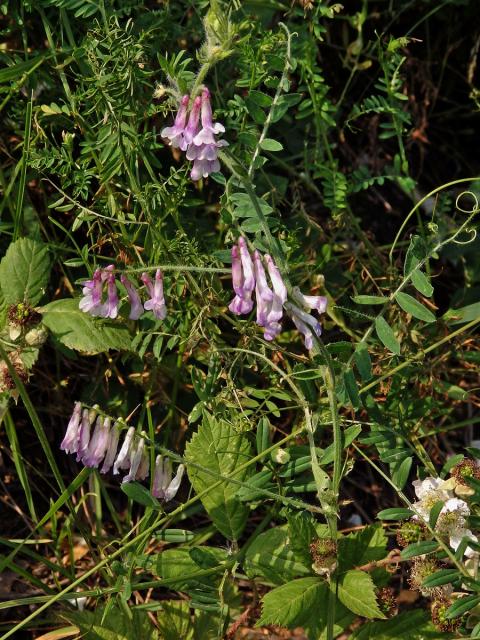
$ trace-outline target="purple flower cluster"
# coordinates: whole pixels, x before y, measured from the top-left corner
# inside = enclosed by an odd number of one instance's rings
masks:
[[[182,99],[173,126],[164,128],[161,132],[161,136],[166,139],[173,148],[178,148],[186,152],[187,159],[193,161],[191,176],[192,180],[197,181],[202,177],[206,178],[209,174],[220,170],[220,164],[218,160],[218,149],[229,144],[224,140],[217,140],[216,136],[226,130],[222,124],[213,122],[212,110],[209,90],[205,87],[202,91],[202,95],[195,98],[189,113],[190,95],[185,95]]]
[[[79,308],[83,311],[95,316],[114,319],[118,314],[120,301],[114,271],[115,266],[111,265],[103,269],[96,269],[91,280],[86,281],[83,286],[83,295],[79,303]],[[157,319],[164,320],[167,312],[163,288],[163,276],[160,270],[157,270],[154,283],[146,272],[141,275],[141,279],[150,297],[142,304],[141,298],[135,286],[124,274],[120,274],[120,280],[127,292],[130,305],[129,319],[136,320],[146,311],[151,311]],[[105,302],[103,298],[105,283],[107,287],[107,296]]]
[[[302,294],[297,286],[291,291],[295,303],[287,301],[287,288],[277,267],[271,256],[267,254],[263,256],[255,249],[252,258],[244,238],[240,237],[237,244],[232,247],[232,280],[235,296],[229,306],[230,311],[237,315],[243,315],[251,312],[254,306],[253,295],[255,291],[256,309],[256,323],[264,329],[264,338],[269,341],[273,341],[282,330],[281,321],[285,310],[304,337],[305,345],[310,350],[313,346],[314,340],[313,335],[321,336],[321,323],[309,312],[316,309],[319,314],[326,312],[327,300],[325,296],[310,296]],[[267,279],[267,272],[270,283]]]
[[[100,468],[100,473],[107,473],[113,468],[113,474],[117,475],[120,470],[129,470],[122,480],[122,484],[134,481],[141,481],[147,478],[149,474],[149,457],[145,445],[145,440],[136,436],[134,427],[130,427],[126,432],[122,445],[117,453],[121,431],[120,423],[116,422],[112,425],[109,417],[98,416],[95,409],[82,409],[81,402],[76,402],[63,440],[60,447],[65,453],[76,454],[77,462],[81,461],[86,467],[95,468]],[[170,461],[159,456],[156,460],[153,483],[152,495],[167,503],[177,494],[184,471],[184,465],[180,465],[175,476],[172,481],[172,469]]]

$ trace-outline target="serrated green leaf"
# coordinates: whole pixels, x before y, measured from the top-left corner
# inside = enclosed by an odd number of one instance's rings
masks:
[[[236,473],[236,468],[245,463],[251,455],[251,448],[247,438],[236,430],[230,421],[220,421],[210,415],[205,414],[198,431],[187,445],[186,450],[186,458],[189,479],[196,492],[201,493],[211,487],[210,491],[202,496],[201,500],[205,508],[215,525],[223,535],[232,540],[238,539],[247,521],[249,510],[238,498],[238,486],[228,481],[229,477],[243,481],[252,473],[248,468]],[[189,462],[199,464],[212,473],[205,472],[193,466]],[[220,480],[219,486],[214,486]]]
[[[15,304],[26,301],[34,307],[44,295],[50,272],[50,260],[47,246],[42,242],[28,238],[21,238],[10,245],[0,264],[0,284],[6,304]]]
[[[377,335],[380,340],[384,345],[389,350],[396,355],[400,355],[400,345],[395,336],[392,329],[384,319],[383,317],[377,317],[375,321],[375,326]]]
[[[280,585],[300,576],[306,576],[311,574],[310,566],[302,561],[298,561],[295,553],[289,546],[289,538],[288,531],[284,528],[276,527],[258,535],[247,551],[244,562],[244,568],[246,573],[250,578],[261,577],[276,585]]]
[[[375,592],[375,586],[371,577],[369,574],[358,570],[352,570],[346,572],[342,577],[338,585],[338,595],[339,599],[349,610],[358,615],[369,618],[384,618],[385,616],[380,610],[377,603]]]
[[[264,150],[272,152],[277,152],[283,150],[283,145],[279,142],[273,139],[268,138],[264,138],[260,144],[260,147]]]
[[[400,292],[395,296],[395,300],[404,311],[410,314],[414,317],[428,323],[435,322],[436,318],[434,314],[422,304],[410,295]]]
[[[272,624],[293,628],[306,624],[311,617],[326,618],[327,613],[328,591],[327,583],[317,577],[307,577],[291,581],[272,590],[263,597],[262,604],[262,615],[256,626],[260,626]]]
[[[122,324],[108,320],[97,319],[81,311],[78,307],[78,299],[62,299],[50,303],[40,309],[43,317],[43,322],[57,340],[66,346],[77,351],[87,354],[96,354],[112,350],[125,351],[130,349],[131,337],[127,328]]]

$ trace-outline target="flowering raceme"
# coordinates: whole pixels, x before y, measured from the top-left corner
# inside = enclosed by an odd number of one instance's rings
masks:
[[[96,409],[82,409],[80,402],[76,402],[63,439],[60,448],[67,453],[77,453],[77,461],[81,461],[86,467],[95,468],[100,468],[100,473],[105,474],[113,468],[113,474],[117,475],[121,470],[129,470],[122,480],[122,484],[135,481],[145,480],[149,474],[149,459],[148,452],[145,447],[145,439],[137,436],[134,427],[130,427],[127,431],[120,449],[117,453],[121,430],[121,426],[118,421],[111,425],[111,418],[98,415]],[[179,489],[185,466],[180,465],[173,480],[170,460],[158,456],[156,462],[153,483],[152,495],[166,502],[171,501]],[[95,422],[95,427],[92,435],[90,430]]]
[[[319,314],[326,312],[327,300],[325,296],[305,296],[296,286],[291,292],[296,304],[287,301],[288,295],[287,288],[277,267],[272,257],[267,254],[263,256],[256,249],[251,257],[245,238],[241,237],[231,250],[232,262],[232,282],[235,296],[229,305],[229,310],[236,315],[243,315],[248,313],[253,309],[254,303],[252,299],[253,290],[255,291],[256,311],[256,323],[264,329],[264,338],[269,341],[273,341],[282,330],[281,322],[285,310],[299,331],[303,334],[305,346],[310,350],[313,346],[314,340],[313,335],[321,336],[321,323],[309,312],[316,309]],[[267,279],[267,272],[270,283]]]
[[[218,158],[218,149],[229,145],[227,141],[215,139],[218,134],[225,132],[224,126],[220,123],[214,123],[213,118],[209,88],[204,87],[201,95],[194,98],[189,115],[187,110],[191,98],[187,95],[183,96],[173,126],[164,128],[161,132],[161,136],[166,139],[173,148],[178,148],[186,152],[187,159],[193,161],[191,176],[192,180],[196,181],[220,170],[220,164]]]
[[[115,319],[118,315],[120,303],[114,271],[114,266],[110,265],[104,269],[96,269],[92,279],[85,282],[83,286],[83,295],[79,303],[79,309],[93,316]],[[120,275],[120,281],[125,288],[130,306],[129,318],[136,321],[146,311],[151,311],[157,319],[165,319],[167,311],[163,290],[163,275],[158,268],[154,284],[146,272],[142,274],[141,279],[150,297],[143,305],[138,290],[128,277],[123,274]],[[103,299],[103,293],[105,282],[107,286],[107,297],[105,303]]]

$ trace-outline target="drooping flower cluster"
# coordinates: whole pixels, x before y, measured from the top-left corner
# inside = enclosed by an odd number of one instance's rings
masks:
[[[76,460],[82,462],[86,467],[99,468],[101,474],[108,473],[113,467],[113,474],[117,475],[121,470],[128,470],[121,483],[145,480],[149,474],[149,457],[145,445],[145,439],[135,435],[135,427],[130,427],[127,431],[119,451],[118,447],[121,434],[121,426],[118,421],[112,425],[111,418],[98,415],[95,409],[82,409],[81,402],[76,402],[63,439],[60,448],[67,453],[76,454]],[[155,467],[152,494],[164,502],[171,501],[179,489],[185,466],[180,465],[175,476],[172,481],[172,469],[170,461],[158,455]]]
[[[299,331],[303,334],[305,345],[310,350],[313,346],[314,340],[313,335],[321,336],[321,323],[309,312],[316,309],[319,314],[326,312],[327,300],[325,296],[310,296],[302,294],[298,287],[293,288],[292,295],[294,302],[287,300],[288,295],[287,288],[277,267],[272,257],[267,254],[262,256],[259,251],[255,250],[252,258],[244,238],[240,237],[237,244],[232,247],[232,282],[235,296],[229,306],[230,311],[238,316],[252,312],[254,304],[252,297],[255,291],[256,311],[256,323],[264,329],[264,338],[269,341],[273,341],[282,330],[281,321],[285,310]],[[270,285],[267,279],[267,273],[270,281]]]
[[[83,286],[83,296],[80,300],[79,309],[93,316],[115,319],[118,315],[120,303],[113,264],[103,269],[96,269],[91,280],[86,281]],[[163,283],[163,274],[157,269],[154,283],[146,272],[141,275],[141,279],[147,291],[149,297],[143,304],[139,293],[135,286],[124,273],[120,275],[120,280],[126,291],[130,305],[129,319],[136,320],[146,311],[151,311],[157,319],[163,320],[167,314],[167,310],[164,296]],[[105,283],[107,287],[106,301],[104,299],[104,293]]]
[[[201,95],[194,98],[189,112],[190,95],[183,96],[173,126],[165,127],[161,132],[161,136],[169,141],[170,146],[186,152],[187,159],[193,161],[191,176],[192,180],[197,181],[202,177],[206,178],[209,174],[220,170],[220,164],[218,158],[218,149],[229,145],[225,140],[217,140],[216,136],[226,130],[221,123],[213,123],[212,109],[209,89],[204,87]]]
[[[454,491],[456,484],[455,477],[447,480],[427,476],[423,481],[417,480],[412,483],[418,500],[411,505],[415,513],[412,520],[423,520],[428,524],[432,508],[439,503],[443,503],[435,524],[435,530],[441,536],[447,538],[451,548],[456,551],[463,538],[477,543],[478,539],[467,526],[467,518],[470,514],[469,505],[463,500],[455,497]],[[469,559],[477,553],[471,547],[466,547],[465,554]]]

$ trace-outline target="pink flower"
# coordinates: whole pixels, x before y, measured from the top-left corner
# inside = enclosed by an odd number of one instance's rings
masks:
[[[255,278],[252,259],[248,250],[245,239],[240,237],[237,245],[232,246],[232,283],[236,295],[229,306],[230,311],[237,315],[242,315],[250,312],[253,307],[252,293],[255,286]]]
[[[80,430],[78,439],[78,443],[76,461],[78,462],[82,459],[86,452],[88,448],[90,440],[90,436],[91,426],[95,420],[96,415],[96,411],[93,410],[83,409]]]
[[[312,310],[316,309],[319,314],[324,314],[327,308],[327,298],[324,296],[310,296],[302,294],[298,287],[293,287],[293,295],[296,300],[299,304]]]
[[[117,421],[109,431],[109,437],[106,450],[106,454],[100,473],[108,473],[112,466],[117,452],[118,443],[119,439],[120,431],[119,426]]]
[[[218,149],[229,144],[224,140],[216,140],[214,136],[226,130],[221,123],[213,123],[209,89],[204,88],[201,100],[201,116],[202,128],[193,138],[192,142],[188,147],[186,155],[187,159],[194,161],[191,173],[192,180],[196,181],[203,177],[205,178],[212,173],[220,171],[220,164],[218,160]]]
[[[170,460],[158,455],[156,459],[154,477],[152,491],[153,496],[165,502],[171,501],[176,494],[180,486],[181,480],[185,469],[184,465],[179,465],[176,474],[172,481],[172,466]]]
[[[122,480],[122,484],[134,481],[136,479],[138,471],[144,456],[144,448],[145,442],[144,438],[140,438],[137,446],[134,452],[132,449],[130,456],[130,467],[129,472]]]
[[[189,99],[189,95],[184,95],[181,101],[173,126],[164,128],[161,132],[161,136],[169,140],[170,145],[174,148],[179,148],[183,151],[185,151],[188,145],[185,135],[186,124]]]
[[[304,342],[307,349],[312,349],[314,341],[313,339],[313,335],[320,336],[322,332],[321,324],[312,316],[299,308],[295,304],[288,303],[286,307],[292,320],[297,328],[304,336]]]
[[[145,285],[151,298],[145,302],[144,305],[145,310],[152,311],[156,318],[161,320],[165,319],[167,312],[163,288],[163,276],[159,268],[155,277],[155,284],[153,284],[148,274],[144,273],[142,274],[141,278]]]
[[[81,416],[82,414],[80,402],[75,402],[74,409],[68,424],[64,438],[60,446],[61,449],[67,453],[77,453],[81,422]]]
[[[225,132],[225,127],[220,123],[213,123],[211,103],[210,100],[210,91],[205,87],[202,92],[201,105],[201,118],[202,128],[198,134],[194,137],[193,142],[195,146],[208,145],[213,145],[216,143],[215,139],[215,135]]]
[[[123,274],[119,278],[126,289],[131,307],[129,317],[132,320],[136,320],[143,314],[144,310],[138,291],[128,278]]]
[[[268,285],[264,268],[262,262],[260,253],[255,249],[253,259],[256,284],[255,290],[256,292],[257,314],[257,324],[264,327],[267,321],[267,316],[270,308],[270,304],[273,300],[274,294],[272,290]]]
[[[186,145],[184,150],[190,145],[198,132],[199,128],[199,120],[201,104],[202,100],[198,95],[195,99],[189,116],[188,123],[184,130],[183,137],[185,145]]]
[[[98,315],[102,317],[114,319],[117,317],[118,313],[119,305],[119,301],[115,277],[114,273],[110,273],[106,275],[107,279],[107,301],[102,306],[102,308]]]
[[[108,446],[110,429],[110,418],[104,418],[100,416],[97,419],[95,429],[87,450],[82,457],[83,464],[88,467],[97,468],[104,458]]]
[[[119,453],[114,463],[113,470],[113,474],[115,475],[119,473],[119,469],[125,469],[129,467],[130,461],[130,456],[131,448],[133,440],[135,433],[135,429],[132,425],[128,430],[125,436],[125,438]]]
[[[96,269],[91,280],[85,281],[83,288],[83,296],[80,300],[79,307],[82,311],[89,313],[94,316],[99,314],[102,306],[101,303],[103,287],[102,274],[102,269]]]

